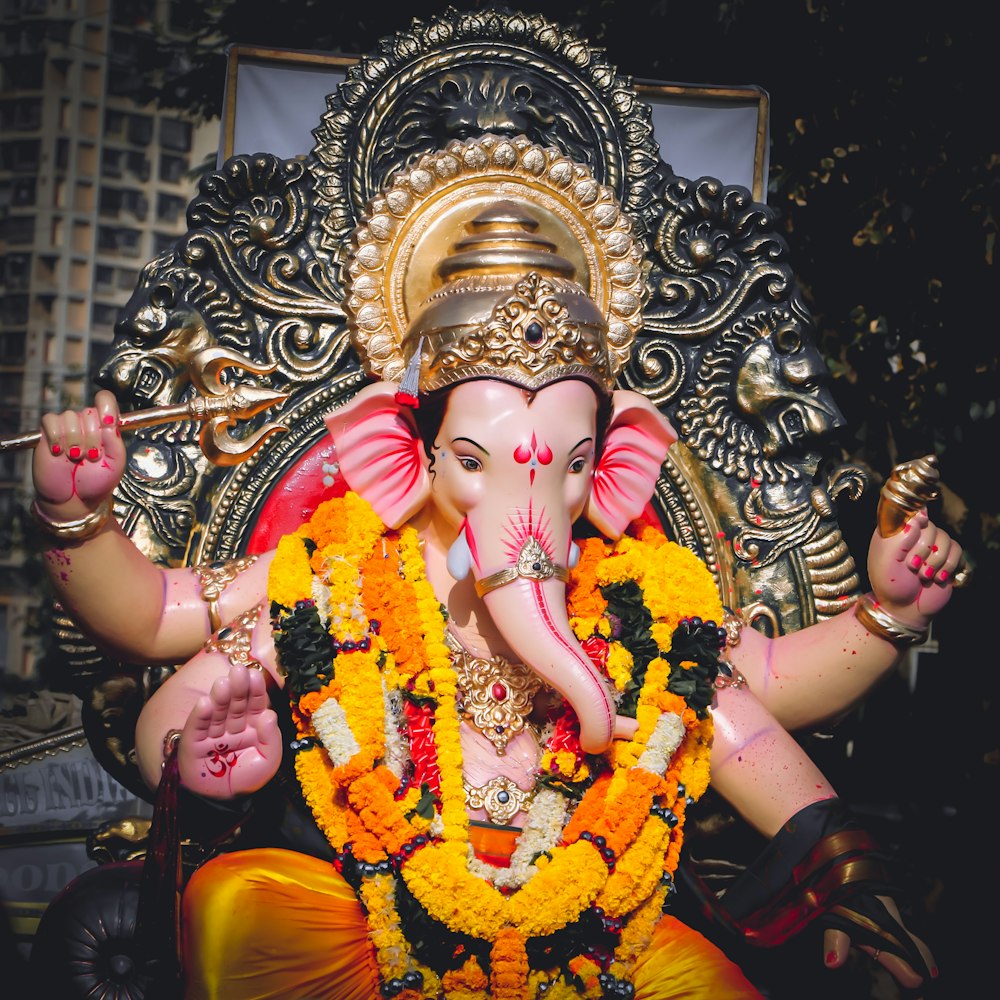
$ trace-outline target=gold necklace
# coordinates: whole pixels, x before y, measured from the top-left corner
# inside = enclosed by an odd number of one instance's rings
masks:
[[[533,710],[533,698],[541,686],[541,680],[525,665],[511,662],[499,655],[488,658],[474,656],[465,650],[453,635],[446,631],[446,640],[451,651],[459,689],[458,712],[492,743],[498,756],[504,755],[509,742],[525,729],[526,720]]]

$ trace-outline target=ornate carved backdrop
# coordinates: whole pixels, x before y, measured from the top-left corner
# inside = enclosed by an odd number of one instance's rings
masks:
[[[771,211],[744,188],[675,176],[653,140],[649,108],[623,76],[586,39],[540,16],[491,11],[465,14],[454,11],[390,35],[350,70],[314,131],[315,147],[304,160],[283,160],[266,153],[234,157],[202,181],[187,211],[188,231],[173,248],[147,265],[116,329],[115,345],[98,379],[129,409],[184,400],[195,391],[199,351],[222,346],[247,363],[249,381],[288,393],[283,405],[235,429],[236,436],[251,436],[265,421],[279,420],[289,428],[236,468],[214,467],[203,457],[190,424],[149,429],[130,439],[128,469],[117,496],[116,511],[135,540],[154,558],[174,566],[242,555],[261,509],[283,473],[323,438],[322,415],[351,396],[365,380],[349,342],[342,305],[348,238],[367,202],[401,166],[419,155],[478,135],[522,136],[588,165],[599,181],[612,187],[634,224],[646,259],[644,331],[621,378],[626,386],[646,394],[668,415],[681,437],[662,470],[653,505],[668,533],[700,555],[713,571],[724,602],[769,630],[790,631],[846,608],[860,581],[838,526],[835,499],[842,493],[857,497],[865,485],[860,470],[846,467],[818,480],[824,435],[841,424],[812,326]],[[131,720],[149,685],[132,667],[90,663],[89,669],[118,678],[118,719]],[[109,733],[107,683],[91,708],[90,727]],[[109,751],[104,762],[130,768],[127,751]],[[72,623],[66,621],[64,643],[74,643]]]

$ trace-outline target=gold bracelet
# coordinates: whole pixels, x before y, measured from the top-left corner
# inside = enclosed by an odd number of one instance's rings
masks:
[[[868,593],[862,596],[856,604],[856,617],[863,627],[869,632],[895,645],[905,647],[922,644],[927,640],[928,628],[918,628],[905,624],[890,614],[878,603],[873,594]]]
[[[226,562],[202,563],[191,567],[200,584],[202,601],[206,602],[210,624],[210,629],[213,634],[219,630],[222,624],[221,615],[218,604],[224,590],[237,576],[256,562],[258,557],[254,554]]]
[[[35,499],[31,509],[34,520],[50,536],[67,541],[84,541],[98,534],[110,518],[110,498],[105,498],[95,510],[80,518],[66,521],[59,521],[51,518],[42,512]]]

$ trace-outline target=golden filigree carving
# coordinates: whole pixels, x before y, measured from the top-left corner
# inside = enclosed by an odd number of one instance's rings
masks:
[[[512,780],[505,776],[498,776],[482,786],[475,787],[465,782],[466,801],[469,808],[485,810],[490,822],[500,825],[506,825],[520,811],[527,809],[533,797],[534,791],[524,791]]]
[[[484,658],[475,657],[463,650],[454,654],[453,660],[461,693],[461,712],[493,745],[499,755],[503,755],[509,742],[524,729],[526,719],[532,711],[534,698],[541,686],[541,680],[526,666],[508,661],[502,657]]]
[[[210,639],[203,646],[204,651],[210,653],[218,653],[226,657],[231,664],[248,666],[257,669],[263,669],[261,664],[252,655],[251,647],[253,631],[259,620],[261,612],[261,606],[256,606],[238,615],[232,622],[222,628]]]
[[[192,569],[199,581],[202,600],[207,604],[211,630],[214,634],[222,625],[218,603],[224,590],[237,576],[255,563],[258,558],[255,554],[230,561],[195,564]]]

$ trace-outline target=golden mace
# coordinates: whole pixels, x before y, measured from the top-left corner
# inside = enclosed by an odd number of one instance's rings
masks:
[[[940,477],[937,457],[932,454],[896,466],[882,487],[877,510],[877,522],[879,534],[886,538],[898,533],[913,515],[938,497]],[[958,588],[967,585],[971,573],[963,556],[952,582],[953,587]]]

